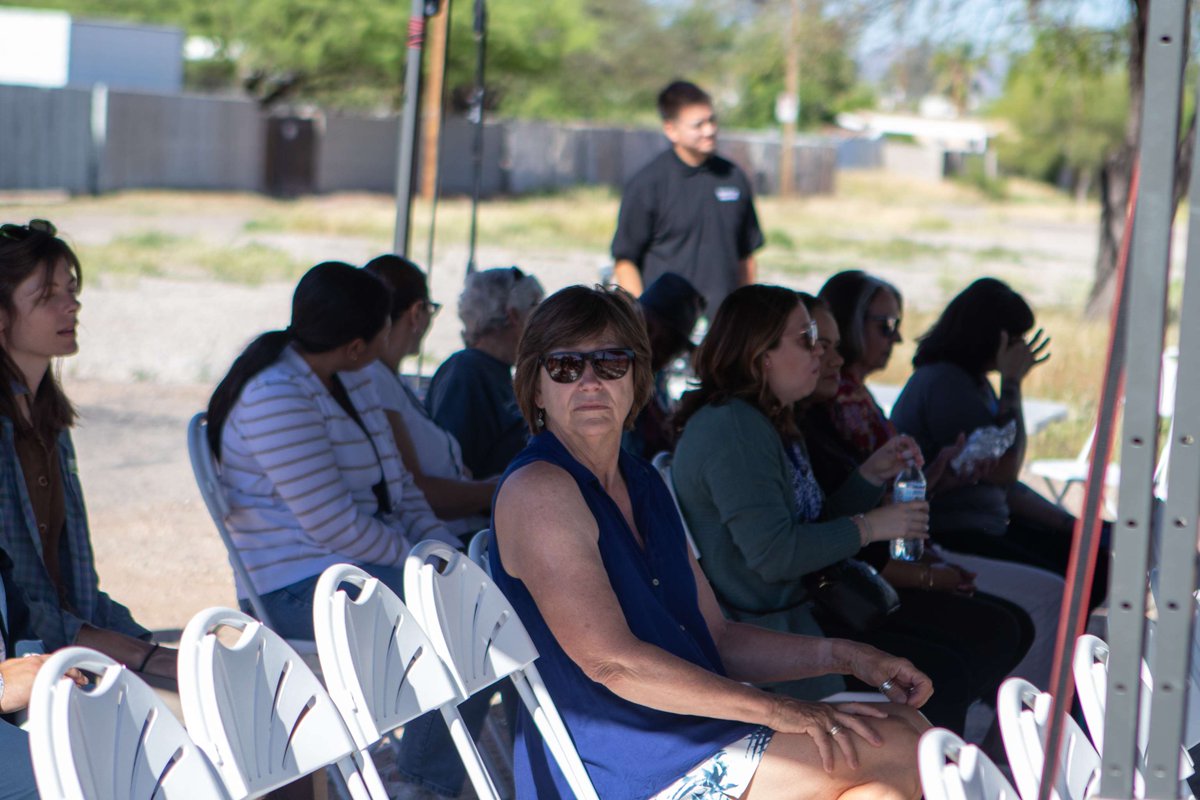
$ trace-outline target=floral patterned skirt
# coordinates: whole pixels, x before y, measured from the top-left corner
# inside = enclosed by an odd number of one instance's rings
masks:
[[[668,787],[654,796],[653,800],[726,800],[730,798],[739,798],[749,785],[775,732],[765,727],[759,727],[743,738],[723,748],[709,758],[701,762]]]

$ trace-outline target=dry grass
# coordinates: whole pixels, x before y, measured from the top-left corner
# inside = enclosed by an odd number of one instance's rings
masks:
[[[1078,312],[1090,281],[1097,213],[1095,205],[1079,205],[1042,185],[1010,180],[1003,201],[990,198],[970,186],[955,183],[927,184],[879,173],[844,172],[833,196],[795,199],[760,198],[757,209],[769,243],[759,256],[761,273],[768,279],[815,291],[831,272],[857,267],[882,274],[902,287],[906,301],[905,331],[911,338],[926,329],[945,302],[977,276],[991,275],[1005,279],[1034,303],[1040,323],[1053,338],[1053,357],[1029,376],[1027,394],[1068,403],[1070,419],[1050,426],[1030,443],[1030,457],[1073,455],[1092,424],[1107,347],[1107,324],[1082,320]],[[75,235],[90,274],[145,275],[251,284],[292,281],[312,260],[311,242],[342,243],[370,253],[389,247],[396,212],[390,196],[356,194],[277,200],[254,195],[153,192],[133,192],[97,198],[0,198],[0,216],[13,219],[47,216]],[[619,203],[618,193],[604,188],[585,188],[554,195],[495,199],[480,207],[479,241],[518,264],[532,255],[561,254],[599,265],[606,258]],[[466,242],[471,210],[465,198],[447,198],[436,208],[439,248]],[[910,368],[912,341],[901,346],[880,381],[902,384]],[[423,253],[433,211],[429,203],[417,202],[414,212],[414,252]]]

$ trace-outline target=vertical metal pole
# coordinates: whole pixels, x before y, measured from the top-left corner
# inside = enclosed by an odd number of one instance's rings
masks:
[[[396,187],[396,218],[393,248],[394,253],[407,257],[411,238],[411,219],[413,188],[413,179],[416,163],[416,137],[421,90],[421,68],[427,16],[437,12],[438,0],[412,0],[408,28],[404,107],[400,122]]]
[[[1174,401],[1171,448],[1167,472],[1169,490],[1162,513],[1156,629],[1153,658],[1153,694],[1145,776],[1147,797],[1176,797],[1179,790],[1179,744],[1184,739],[1186,703],[1195,607],[1197,524],[1200,512],[1200,396],[1193,388],[1200,379],[1200,169],[1193,168],[1189,188],[1188,243],[1180,321],[1180,353]]]
[[[476,253],[478,208],[481,194],[484,148],[484,118],[486,91],[485,81],[486,65],[487,27],[488,22],[486,0],[475,0],[474,34],[477,59],[470,117],[474,125],[472,150],[473,170],[472,198],[469,243],[469,252],[466,270],[469,275],[476,270]]]
[[[1136,760],[1148,566],[1158,425],[1158,401],[1163,343],[1173,204],[1172,200],[1185,58],[1182,33],[1188,21],[1188,0],[1152,0],[1146,34],[1145,92],[1139,152],[1140,181],[1129,272],[1129,319],[1125,352],[1132,354],[1151,354],[1155,357],[1131,358],[1127,365],[1127,399],[1122,436],[1122,478],[1119,491],[1118,518],[1114,527],[1112,576],[1109,597],[1109,638],[1110,652],[1100,796],[1107,798],[1132,797]]]

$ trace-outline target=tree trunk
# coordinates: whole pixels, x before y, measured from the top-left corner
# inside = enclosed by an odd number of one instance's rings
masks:
[[[1140,126],[1144,101],[1144,48],[1150,0],[1130,0],[1133,14],[1130,27],[1129,85],[1130,99],[1125,139],[1121,146],[1107,158],[1100,172],[1100,192],[1101,216],[1099,230],[1099,244],[1094,271],[1094,280],[1086,306],[1086,315],[1093,318],[1107,314],[1115,295],[1116,263],[1122,240],[1133,165],[1137,156],[1140,140]],[[1172,202],[1173,212],[1187,190],[1194,156],[1194,142],[1197,119],[1194,111],[1186,130],[1178,143]]]

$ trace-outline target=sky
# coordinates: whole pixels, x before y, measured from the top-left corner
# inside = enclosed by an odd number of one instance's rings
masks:
[[[902,48],[928,38],[935,42],[971,42],[984,52],[1007,53],[1024,49],[1030,43],[1027,9],[1029,0],[915,0],[905,18],[890,14],[881,16],[864,31],[857,56],[865,78],[875,80],[882,76],[891,62],[893,54]],[[1130,3],[1126,0],[1040,0],[1041,13],[1077,27],[1117,28],[1129,19]]]

